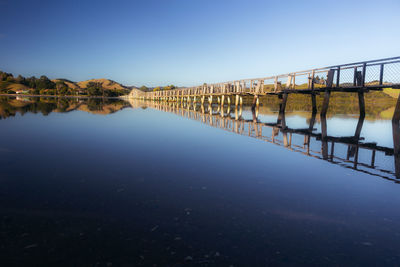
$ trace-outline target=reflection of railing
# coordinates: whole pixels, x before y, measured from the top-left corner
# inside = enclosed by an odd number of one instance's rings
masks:
[[[378,90],[387,87],[393,87],[397,88],[400,84],[400,57],[389,58],[325,67],[267,77],[248,79],[244,79],[212,84],[204,84],[199,86],[170,90],[165,90],[153,92],[141,93],[136,90],[132,92],[131,96],[136,97],[142,97],[151,99],[204,96],[205,95],[228,95],[232,94],[237,95],[248,94],[257,95],[283,93],[301,92],[306,93],[324,91],[328,89],[333,91],[357,92],[361,89],[370,90]]]
[[[315,158],[326,160],[332,163],[386,179],[398,182],[395,178],[400,178],[400,162],[399,158],[400,144],[400,132],[399,123],[393,122],[393,128],[394,148],[379,146],[375,143],[369,142],[363,142],[360,135],[364,120],[364,116],[360,116],[354,135],[346,137],[336,137],[327,135],[327,126],[326,117],[321,116],[321,133],[315,133],[314,126],[317,114],[313,112],[309,123],[309,127],[302,129],[293,129],[286,126],[285,112],[279,113],[276,123],[264,123],[259,121],[257,110],[253,110],[251,120],[247,120],[242,117],[242,108],[231,110],[229,105],[227,109],[224,109],[219,106],[214,107],[210,105],[188,105],[177,103],[171,103],[131,100],[131,105],[135,107],[143,105],[159,110],[172,113],[195,120],[197,120],[210,126],[222,129],[227,131],[260,139]],[[375,163],[377,152],[381,155],[390,156],[394,156],[395,171],[377,167]],[[335,155],[335,144],[347,145],[347,154],[345,158]],[[371,158],[369,163],[365,163],[359,162],[359,153],[365,153],[370,150]],[[292,143],[292,136],[296,134],[304,136],[304,141],[301,145]],[[311,147],[311,140],[320,144],[321,150],[313,150]],[[268,136],[264,134],[264,127],[272,128],[272,134]],[[279,139],[279,133],[283,135]]]

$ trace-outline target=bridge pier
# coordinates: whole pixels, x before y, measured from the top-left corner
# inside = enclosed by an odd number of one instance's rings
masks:
[[[324,96],[324,98],[321,112],[321,116],[324,117],[326,116],[328,110],[330,97],[331,92],[330,90],[326,90]]]
[[[310,148],[311,134],[313,131],[316,118],[316,112],[312,112],[312,113],[309,124],[308,133],[308,134],[304,136],[304,145],[308,146],[307,147],[307,153],[309,156],[310,152]]]
[[[313,93],[311,94],[312,108],[312,112],[315,113],[317,112],[316,97],[317,96]]]
[[[288,95],[289,94],[285,93],[282,95],[278,95],[278,98],[282,99],[281,103],[280,104],[280,111],[278,112],[282,113],[285,113],[286,105],[288,97]]]
[[[365,107],[364,92],[360,90],[358,93],[359,104],[360,116],[365,116]]]
[[[399,179],[400,179],[400,124],[398,119],[392,121],[393,142],[394,156],[394,161],[396,178]]]
[[[254,95],[252,106],[252,110],[256,110],[254,109],[258,108],[259,104],[259,99],[258,95]]]
[[[240,97],[238,93],[236,96],[235,94],[235,106],[236,108],[239,104],[239,99]]]
[[[328,149],[327,132],[327,123],[326,116],[322,116],[321,114],[321,149],[322,157],[324,160],[328,159]]]

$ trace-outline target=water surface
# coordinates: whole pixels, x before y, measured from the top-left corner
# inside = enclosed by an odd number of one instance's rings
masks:
[[[211,110],[185,106],[97,99],[23,99],[7,98],[0,102],[0,205],[0,257],[4,266],[78,266],[181,266],[185,265],[208,266],[323,265],[400,265],[400,186],[397,182],[393,149],[393,124],[387,119],[366,117],[362,122],[360,137],[365,137],[353,144],[334,143],[334,157],[330,158],[332,140],[310,136],[309,148],[306,141],[309,135],[293,133],[289,143],[290,132],[284,129],[304,129],[309,127],[313,115],[305,110],[291,111],[280,117],[274,108],[267,112],[262,109],[255,115],[245,106],[237,121],[234,110],[221,112],[216,106]],[[353,137],[360,121],[356,114],[329,115],[326,121],[325,135],[329,137]],[[362,148],[359,143],[388,148],[389,154],[376,149],[374,164],[371,165],[372,150]],[[317,115],[312,133],[321,134],[324,121]],[[243,125],[243,131],[235,131],[235,121]],[[357,165],[353,151],[358,147]],[[329,150],[324,152],[324,139]]]

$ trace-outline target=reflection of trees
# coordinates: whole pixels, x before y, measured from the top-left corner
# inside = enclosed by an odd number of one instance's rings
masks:
[[[22,116],[26,113],[33,113],[35,114],[40,113],[46,116],[52,112],[63,112],[61,113],[69,112],[73,110],[84,110],[90,112],[106,114],[114,112],[123,108],[129,105],[125,101],[117,99],[97,98],[89,98],[83,99],[79,98],[52,98],[40,97],[18,99],[15,97],[2,96],[0,99],[0,118],[3,119],[14,116],[19,112]],[[82,107],[87,106],[87,109]]]

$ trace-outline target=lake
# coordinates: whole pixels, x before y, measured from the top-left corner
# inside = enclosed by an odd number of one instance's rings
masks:
[[[312,115],[306,103],[289,105],[287,114],[278,114],[278,104],[263,102],[260,109],[254,112],[247,105],[241,109],[179,105],[175,103],[157,103],[134,100],[67,98],[29,98],[19,97],[0,97],[0,257],[2,266],[179,266],[354,265],[400,265],[400,186],[396,170],[399,129],[390,119],[394,106],[393,102],[368,110],[364,119],[337,103],[325,119]]]

